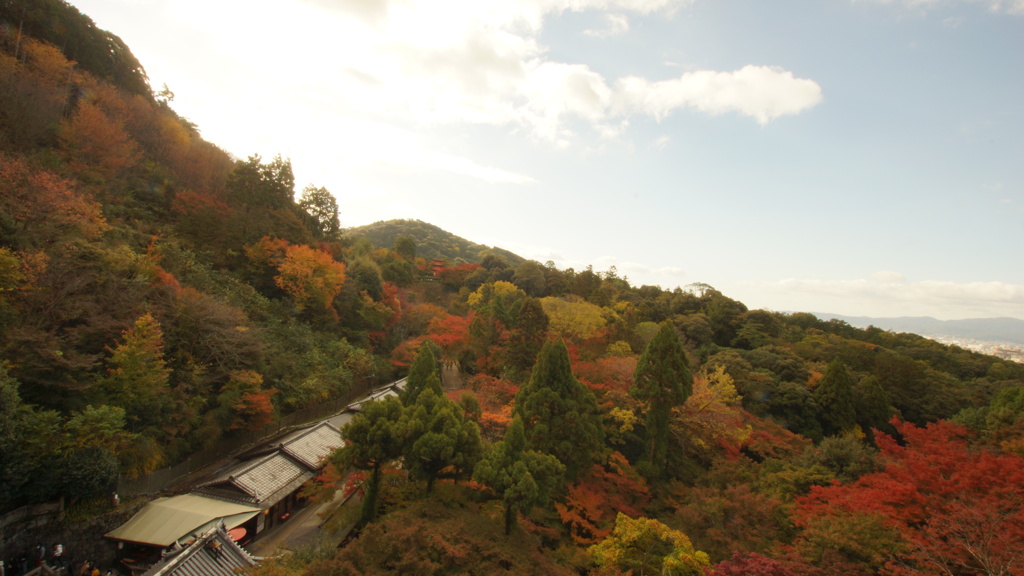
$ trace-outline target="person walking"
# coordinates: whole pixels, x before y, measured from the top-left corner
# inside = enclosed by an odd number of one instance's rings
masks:
[[[59,570],[63,567],[64,563],[63,552],[63,546],[59,543],[54,543],[52,549],[52,566],[55,570]]]

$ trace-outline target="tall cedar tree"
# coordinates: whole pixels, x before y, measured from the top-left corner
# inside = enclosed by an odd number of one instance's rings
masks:
[[[427,339],[420,347],[409,371],[405,388],[400,395],[403,404],[408,406],[414,403],[422,391],[430,389],[439,396],[443,396],[444,392],[440,377],[436,352],[437,346]]]
[[[873,438],[873,429],[878,429],[890,434],[891,429],[888,423],[893,413],[890,397],[876,376],[870,375],[861,380],[854,388],[856,415],[856,421],[867,435],[869,439]]]
[[[669,429],[669,419],[672,408],[683,404],[693,391],[693,377],[688,367],[688,361],[676,331],[670,324],[664,322],[658,332],[650,342],[638,362],[634,375],[635,385],[630,388],[630,395],[647,405],[645,424],[647,436],[648,456],[655,476],[662,476],[667,466],[667,437]]]
[[[522,418],[528,447],[553,455],[566,466],[567,475],[570,480],[575,480],[583,470],[588,469],[603,448],[603,428],[595,397],[589,389],[573,376],[565,342],[559,339],[545,344],[541,350],[529,381],[519,392],[516,398],[514,413]]]
[[[524,374],[530,368],[545,341],[549,325],[549,320],[538,298],[528,298],[521,301],[514,328],[511,332],[507,352],[508,363]]]
[[[410,473],[427,480],[427,493],[431,493],[435,481],[446,470],[451,471],[445,474],[454,477],[469,476],[480,456],[481,446],[479,430],[476,423],[466,418],[462,409],[443,394],[439,395],[429,388],[422,391],[413,404],[406,409],[402,424],[403,432],[408,441],[404,454],[404,461]]]
[[[853,428],[856,423],[855,403],[852,380],[844,363],[836,357],[827,367],[814,393],[815,398],[821,409],[820,414],[820,419],[825,436],[834,435]]]
[[[337,468],[343,470],[354,468],[371,472],[364,494],[360,519],[360,524],[364,525],[373,520],[376,514],[377,499],[381,482],[382,469],[388,462],[402,457],[404,446],[404,436],[401,423],[405,409],[398,399],[391,397],[380,400],[366,403],[362,411],[354,416],[352,420],[342,428],[342,437],[346,445],[331,456],[332,462]]]
[[[545,502],[550,492],[562,477],[565,467],[553,456],[532,450],[526,450],[526,440],[522,419],[517,417],[510,424],[503,440],[493,445],[475,467],[473,476],[474,480],[489,487],[501,497],[504,505],[505,534],[509,535],[515,524],[518,512],[525,513],[535,506]]]

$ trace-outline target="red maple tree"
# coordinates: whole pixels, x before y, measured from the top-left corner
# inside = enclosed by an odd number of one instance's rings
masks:
[[[893,419],[892,423],[903,442],[880,433],[877,440],[884,464],[880,472],[863,476],[852,484],[813,488],[810,494],[798,500],[795,521],[806,530],[827,521],[853,517],[881,519],[879,528],[894,529],[902,544],[895,550],[888,549],[883,571],[899,576],[942,574],[955,575],[1011,575],[1024,573],[1024,458],[1011,454],[999,454],[969,445],[967,430],[949,422],[932,423],[922,428]]]

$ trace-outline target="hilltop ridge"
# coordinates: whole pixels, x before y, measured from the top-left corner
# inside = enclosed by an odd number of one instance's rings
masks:
[[[479,263],[487,252],[503,257],[510,266],[517,266],[527,260],[510,251],[497,247],[492,247],[476,243],[444,230],[437,226],[417,219],[393,219],[350,228],[343,231],[344,235],[364,237],[378,248],[392,248],[397,238],[401,236],[409,237],[416,243],[417,255],[428,260],[445,260],[452,265],[475,263]]]

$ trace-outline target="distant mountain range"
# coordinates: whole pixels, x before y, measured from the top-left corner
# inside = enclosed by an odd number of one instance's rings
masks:
[[[824,320],[836,319],[844,321],[854,327],[865,328],[870,325],[879,328],[896,332],[914,333],[929,338],[945,337],[947,339],[971,340],[992,343],[1010,343],[1024,346],[1024,320],[1003,317],[996,318],[965,319],[944,321],[929,317],[910,317],[888,318],[856,317],[825,313],[813,313],[818,317]]]

